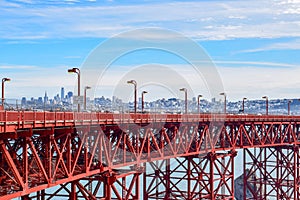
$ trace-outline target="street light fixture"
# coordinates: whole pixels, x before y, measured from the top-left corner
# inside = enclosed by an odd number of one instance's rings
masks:
[[[244,114],[245,108],[244,109],[245,100],[247,100],[246,96],[245,98],[244,96],[242,103],[242,111]]]
[[[185,88],[181,88],[180,91],[183,91],[185,94],[185,114],[187,114],[188,107],[187,102],[187,89]]]
[[[290,100],[288,102],[288,115],[290,115],[290,104],[294,101]]]
[[[2,105],[4,108],[4,99],[5,101],[4,92],[4,83],[7,82],[11,81],[11,79],[9,78],[3,78],[2,81]]]
[[[268,97],[266,96],[261,97],[264,99],[266,99],[266,115],[268,115]]]
[[[68,69],[68,73],[76,73],[78,76],[78,98],[80,98],[80,69],[78,68],[71,68],[73,69]],[[80,112],[80,104],[78,101],[78,112]]]
[[[200,98],[204,96],[201,95],[198,95],[198,100],[197,98],[198,106],[198,114],[200,114]]]
[[[91,88],[90,86],[86,86],[84,89],[84,110],[86,110],[87,102],[87,94],[86,94],[88,89],[92,89]]]
[[[223,96],[224,96],[224,112],[226,115],[226,94],[227,93],[223,92],[219,94]]]
[[[147,91],[143,91],[142,94],[142,114],[144,110],[144,94],[149,93]]]
[[[136,115],[137,111],[137,82],[135,80],[131,80],[126,82],[129,84],[133,84],[134,86],[134,112]]]

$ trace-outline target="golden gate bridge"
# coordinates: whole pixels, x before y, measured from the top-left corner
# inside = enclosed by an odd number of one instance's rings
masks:
[[[239,167],[243,172],[243,199],[300,199],[299,190],[300,156],[299,152],[300,116],[266,115],[199,114],[120,113],[118,114],[94,112],[53,112],[9,111],[1,110],[0,115],[0,199],[10,199],[15,198],[40,200],[45,199],[123,199],[235,199],[235,168]],[[237,154],[242,154],[243,161],[236,161]]]

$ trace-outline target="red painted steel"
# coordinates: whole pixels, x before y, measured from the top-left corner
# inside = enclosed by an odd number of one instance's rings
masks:
[[[233,185],[234,177],[234,158],[236,154],[235,152],[229,152],[227,153],[210,153],[202,157],[190,156],[186,157],[176,158],[171,161],[168,159],[161,162],[157,161],[148,163],[146,165],[146,171],[144,174],[144,182],[148,182],[150,184],[144,186],[144,199],[182,199],[186,200],[201,199],[234,199],[234,183]]]
[[[244,178],[247,184],[244,185],[249,194],[246,199],[264,199],[265,196],[271,199],[299,199],[299,158],[300,158],[298,146],[290,145],[291,146],[271,147],[262,148],[254,149],[244,149],[246,158]]]
[[[265,199],[269,196],[279,199],[284,195],[292,199],[299,199],[299,142],[300,116],[250,115],[199,114],[195,115],[163,114],[134,114],[47,112],[30,112],[0,111],[0,199],[8,199],[20,196],[41,199],[47,196],[65,197],[71,199],[139,199],[142,187],[144,199],[177,199],[234,199],[234,158],[238,149],[244,149],[245,160],[244,168],[263,178],[252,182],[251,175],[245,174],[245,182],[251,182],[260,188],[265,187],[263,192],[250,191],[259,198]],[[264,156],[260,162],[250,154],[249,149],[255,147],[261,151],[268,148],[273,151],[262,153]],[[282,149],[287,146],[294,146],[294,149],[289,157]],[[186,187],[176,188],[176,180],[180,183],[186,183]],[[55,188],[53,194],[46,193],[48,188]],[[140,174],[145,174],[143,183],[138,178]],[[147,168],[151,166],[155,173],[148,173]],[[164,162],[162,166],[158,169],[156,162]],[[163,190],[157,181],[163,180]],[[246,186],[244,192],[252,189]],[[290,170],[288,178],[285,170]],[[177,167],[171,167],[174,161]],[[248,156],[253,160],[248,163]],[[276,160],[276,164],[272,163],[271,159]],[[147,163],[146,170],[142,166]],[[257,166],[253,172],[252,166]]]

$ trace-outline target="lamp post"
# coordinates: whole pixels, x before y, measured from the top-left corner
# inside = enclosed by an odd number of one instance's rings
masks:
[[[266,115],[268,115],[268,97],[266,96],[261,97],[264,99],[266,99]]]
[[[68,72],[71,73],[76,73],[78,76],[78,98],[80,98],[80,69],[78,68],[71,68],[73,69],[68,69]],[[78,101],[78,112],[80,112],[80,104]]]
[[[4,102],[5,98],[4,91],[4,83],[7,82],[11,81],[11,79],[9,78],[3,78],[2,81],[2,105],[4,108]]]
[[[133,84],[134,86],[134,112],[136,115],[137,111],[137,82],[135,80],[131,80],[126,82],[129,84]]]
[[[245,98],[244,96],[242,103],[242,110],[244,114],[245,109],[244,108],[245,100],[247,100],[246,96]]]
[[[180,91],[183,91],[185,94],[185,114],[187,114],[188,107],[187,102],[187,89],[185,88],[181,88]]]
[[[290,100],[288,102],[288,115],[290,115],[290,104],[294,101]]]
[[[198,95],[198,100],[197,98],[198,106],[198,114],[200,114],[200,98],[204,96],[201,95]]]
[[[142,114],[144,110],[144,94],[149,93],[147,91],[143,91],[142,94]]]
[[[90,86],[86,86],[84,89],[84,110],[86,110],[87,102],[87,95],[86,94],[88,89],[92,89],[91,88]]]
[[[224,96],[224,112],[226,115],[226,94],[227,93],[223,92],[219,94],[223,96]]]

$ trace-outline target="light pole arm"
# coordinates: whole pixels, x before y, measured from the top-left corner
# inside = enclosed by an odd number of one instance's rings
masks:
[[[137,111],[137,82],[135,80],[131,80],[126,82],[129,84],[133,84],[134,86],[134,111],[136,115]]]
[[[2,106],[4,106],[5,95],[4,92],[5,83],[6,81],[10,81],[12,79],[8,78],[3,78],[2,81]]]
[[[4,104],[4,81],[2,79],[2,107]]]

